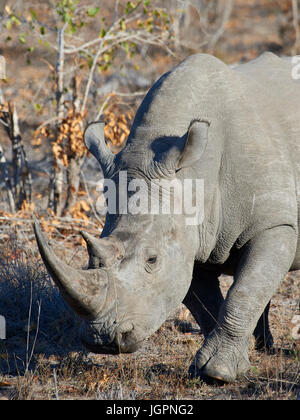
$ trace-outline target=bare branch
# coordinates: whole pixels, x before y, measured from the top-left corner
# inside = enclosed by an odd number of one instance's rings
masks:
[[[109,94],[104,101],[101,106],[95,118],[95,121],[99,121],[104,111],[104,110],[108,104],[111,98],[112,98],[112,94]]]
[[[224,32],[228,21],[232,12],[233,7],[234,3],[234,0],[227,0],[223,2],[225,3],[223,15],[220,25],[218,29],[215,33],[210,40],[208,44],[208,48],[212,51],[213,51],[219,39],[220,39]]]
[[[102,42],[98,48],[98,49],[94,58],[93,61],[89,74],[88,80],[87,82],[84,96],[81,109],[81,113],[83,114],[85,110],[88,97],[91,86],[92,81],[95,69],[98,62],[100,56],[103,52],[103,45],[104,41],[102,39]]]
[[[3,124],[7,129],[9,126],[9,124],[5,122],[5,121],[0,118],[0,123]]]
[[[40,131],[42,128],[55,122],[57,123],[57,122],[62,120],[64,118],[58,117],[54,117],[52,118],[48,120],[47,120],[37,127],[38,128],[34,130],[37,132]]]

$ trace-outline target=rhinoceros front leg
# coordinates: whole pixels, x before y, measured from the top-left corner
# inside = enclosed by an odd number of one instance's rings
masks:
[[[295,254],[297,238],[295,230],[288,226],[279,226],[260,233],[245,246],[234,280],[221,309],[217,325],[213,332],[207,337],[202,348],[197,353],[195,362],[191,367],[191,373],[228,382],[234,381],[237,375],[245,372],[249,366],[248,352],[249,340],[262,313],[282,280],[291,266]]]
[[[203,334],[206,337],[213,331],[216,326],[220,309],[224,301],[224,299],[220,289],[220,284],[218,276],[222,273],[218,271],[213,271],[204,269],[202,264],[195,262],[193,273],[193,279],[187,294],[182,302],[188,308],[199,325]],[[269,326],[268,317],[270,305],[270,302],[269,302],[260,318],[254,331],[255,342],[255,348],[260,351],[269,350],[273,347],[273,338]]]
[[[214,330],[218,319],[220,309],[224,301],[219,285],[218,277],[221,272],[205,270],[199,263],[195,262],[193,273],[193,279],[187,294],[183,302],[187,308],[188,308],[199,325],[204,336],[208,336],[210,332]]]

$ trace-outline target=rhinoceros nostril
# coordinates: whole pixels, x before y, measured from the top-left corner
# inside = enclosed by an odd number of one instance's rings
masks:
[[[138,342],[136,337],[132,329],[132,331],[124,333],[121,335],[119,343],[121,352],[126,353],[130,353],[134,352],[140,347],[140,343]]]

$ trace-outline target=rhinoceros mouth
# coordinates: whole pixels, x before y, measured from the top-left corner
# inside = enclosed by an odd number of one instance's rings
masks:
[[[127,336],[126,338],[123,333],[122,337],[115,336],[117,337],[109,343],[101,344],[103,343],[93,343],[89,342],[86,338],[81,338],[81,341],[84,347],[88,349],[91,352],[98,354],[105,354],[116,355],[124,353],[132,353],[138,350],[141,346],[144,340],[136,341]]]
[[[139,349],[145,339],[137,336],[137,330],[132,322],[126,321],[120,323],[114,322],[112,323],[102,318],[101,322],[97,321],[86,322],[82,325],[80,337],[83,346],[93,353],[104,354],[109,354],[132,353]]]
[[[82,338],[81,341],[84,347],[89,351],[96,354],[103,354],[116,355],[122,353],[118,347],[118,346],[113,343],[111,343],[107,345],[102,345],[91,343],[86,340]]]

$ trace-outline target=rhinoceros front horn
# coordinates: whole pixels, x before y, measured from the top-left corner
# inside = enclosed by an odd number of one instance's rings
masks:
[[[34,224],[34,230],[39,250],[45,265],[55,283],[58,287],[63,298],[70,307],[82,318],[90,320],[95,319],[103,307],[107,291],[108,283],[106,273],[100,270],[78,270],[71,267],[58,259],[44,239],[40,227],[36,221]]]

